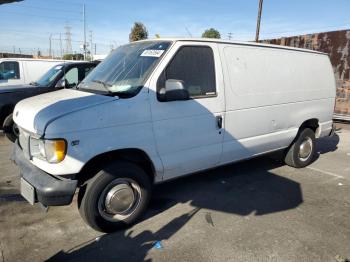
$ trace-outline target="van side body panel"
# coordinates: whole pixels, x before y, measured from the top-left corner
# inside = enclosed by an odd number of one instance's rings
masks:
[[[335,83],[329,58],[325,55],[291,50],[222,44],[219,47],[222,59],[225,83],[226,103],[226,113],[225,122],[226,134],[224,138],[222,164],[250,157],[289,146],[295,137],[301,124],[305,121],[313,118],[318,119],[321,131],[320,136],[328,135],[332,127],[332,118],[335,99]]]
[[[29,83],[34,82],[37,80],[42,76],[50,69],[56,65],[61,64],[62,64],[62,61],[54,61],[56,62],[50,61],[44,61],[46,60],[40,61],[35,61],[28,60],[30,61],[22,61],[22,66],[25,77],[23,83]]]

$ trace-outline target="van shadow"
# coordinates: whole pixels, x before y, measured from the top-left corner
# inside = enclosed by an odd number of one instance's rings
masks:
[[[101,236],[98,241],[94,240],[73,248],[69,252],[61,251],[49,259],[49,261],[93,261],[97,260],[110,261],[151,261],[146,258],[149,251],[153,248],[156,241],[167,240],[176,233],[180,231],[194,215],[203,217],[204,225],[220,227],[220,224],[215,222],[215,215],[211,216],[211,211],[220,211],[228,214],[244,216],[251,215],[259,216],[284,211],[295,208],[303,202],[300,184],[292,180],[274,174],[270,170],[277,168],[283,164],[265,156],[252,160],[226,166],[164,183],[155,187],[149,210],[141,220],[155,219],[158,214],[163,213],[162,216],[167,216],[166,212],[174,206],[180,203],[186,203],[193,207],[191,211],[174,218],[162,228],[154,232],[146,229],[135,235],[131,229]]]
[[[337,144],[338,145],[340,141],[339,135],[336,132],[333,136],[325,137],[320,138],[316,140],[316,150],[317,154],[323,154],[336,151],[338,148]]]

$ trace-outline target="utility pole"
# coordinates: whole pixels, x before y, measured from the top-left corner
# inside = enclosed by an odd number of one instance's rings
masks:
[[[94,53],[96,56],[96,42],[94,45]]]
[[[71,31],[71,27],[68,25],[65,26],[66,44],[66,51],[64,51],[68,54],[69,52],[70,54],[74,51],[72,51],[71,36],[72,35],[70,29]]]
[[[86,24],[85,9],[85,4],[83,4],[83,22],[84,38],[83,44],[84,56],[84,60],[86,60]]]
[[[59,38],[60,44],[60,52],[61,60],[63,58],[63,54],[62,43],[62,37],[60,32],[60,40]]]
[[[228,35],[228,40],[231,40],[232,38],[232,32],[229,32]]]
[[[261,17],[263,2],[263,0],[259,0],[259,5],[258,14],[257,21],[256,34],[255,41],[258,42],[259,40],[260,25]]]
[[[93,42],[92,44],[93,35],[91,34],[93,34],[92,30],[88,31],[90,32],[89,39],[90,37],[89,41],[90,39],[90,61],[92,61],[93,49]]]
[[[52,59],[52,34],[50,34],[49,39],[49,55]]]

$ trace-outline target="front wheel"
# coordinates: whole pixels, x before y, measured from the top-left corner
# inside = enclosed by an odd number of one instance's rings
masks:
[[[82,217],[89,226],[96,230],[104,232],[112,232],[116,230],[130,226],[138,220],[146,209],[150,199],[152,186],[149,178],[145,171],[133,163],[120,161],[116,163],[110,164],[104,168],[99,172],[82,187],[79,192],[78,203],[79,211]]]
[[[290,166],[297,168],[305,167],[311,163],[314,157],[315,153],[315,134],[313,130],[309,128],[304,128],[299,134],[290,147],[289,147],[285,156],[285,163]]]
[[[3,130],[6,136],[11,142],[15,142],[19,135],[19,131],[18,127],[14,121],[13,120],[13,114],[11,113],[10,115],[5,118],[3,125]]]

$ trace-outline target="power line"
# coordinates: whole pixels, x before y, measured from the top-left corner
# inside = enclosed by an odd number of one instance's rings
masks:
[[[66,5],[68,4],[71,5],[81,6],[82,1],[78,1],[81,3],[77,3],[76,1],[69,0],[68,2],[61,0],[55,0],[55,3],[62,3]],[[44,1],[42,1],[46,3],[48,1],[46,0]]]
[[[188,34],[191,38],[193,37],[191,33],[186,26],[185,29]]]
[[[41,15],[33,14],[21,13],[19,12],[3,11],[1,12],[2,14],[5,13],[18,15],[25,16],[29,16],[39,18],[54,19],[58,20],[56,19],[62,20],[62,17],[43,16]],[[68,20],[81,21],[81,19],[75,18],[71,18]]]
[[[51,11],[56,12],[54,13],[61,12],[73,13],[77,14],[82,12],[78,11],[66,10],[61,9],[51,8],[40,7],[34,6],[29,6],[25,5],[27,6],[20,6],[20,8],[26,8],[38,10],[42,10]]]

